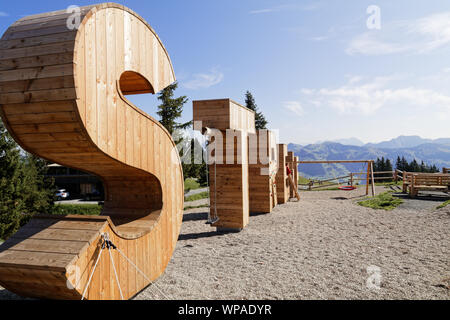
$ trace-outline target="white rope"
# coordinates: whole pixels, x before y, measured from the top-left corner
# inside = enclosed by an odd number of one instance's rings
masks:
[[[115,276],[118,287],[120,292],[121,300],[125,300],[124,299],[122,291],[118,277],[117,272],[116,270],[114,261],[112,256],[110,247],[108,247],[108,249],[110,257],[114,271]]]
[[[152,283],[152,281],[136,266],[125,254],[124,255],[120,249],[116,248],[116,249],[131,265],[140,273],[141,273],[144,278],[157,289],[166,300],[171,300],[161,291],[163,290],[160,290],[156,284],[157,283]]]
[[[98,257],[96,261],[93,269],[89,278],[88,282],[82,295],[82,299],[80,300],[84,300],[86,292],[90,285],[92,278],[97,266],[100,259],[101,255],[103,251],[103,246],[102,246],[99,253]],[[103,235],[102,236],[103,238]]]
[[[111,253],[111,244],[114,249],[118,251],[120,255],[126,259],[149,283],[157,289],[162,296],[167,300],[170,300],[159,287],[146,276],[145,273],[138,268],[135,263],[134,263],[118,248],[109,240],[108,234],[102,234],[103,243],[101,245],[99,254],[93,268],[86,286],[82,295],[82,300],[84,300],[87,291],[90,285],[95,271],[99,261],[105,245],[107,246],[114,272],[117,284],[119,289],[120,295],[122,300],[124,300],[123,294],[118,277],[117,271],[115,265],[114,260]]]

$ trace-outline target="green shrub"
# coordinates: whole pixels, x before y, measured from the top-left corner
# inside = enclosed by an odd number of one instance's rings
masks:
[[[97,215],[101,214],[102,206],[94,204],[83,204],[79,205],[75,204],[60,204],[54,206],[53,214],[58,215]]]
[[[194,190],[200,188],[200,184],[196,181],[196,179],[191,178],[187,178],[184,183],[184,191],[187,192],[191,190]]]
[[[402,201],[404,200],[394,197],[391,192],[386,192],[376,196],[373,198],[365,200],[358,202],[359,205],[375,209],[381,209],[389,211],[394,209],[404,202]]]
[[[209,193],[210,192],[207,191],[203,192],[196,194],[190,196],[185,198],[186,203],[187,202],[199,200],[208,198],[209,197]]]

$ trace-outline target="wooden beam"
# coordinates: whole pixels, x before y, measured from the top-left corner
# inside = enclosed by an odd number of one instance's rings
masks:
[[[300,164],[323,164],[342,163],[368,163],[374,160],[320,160],[316,161],[295,161],[295,163]]]

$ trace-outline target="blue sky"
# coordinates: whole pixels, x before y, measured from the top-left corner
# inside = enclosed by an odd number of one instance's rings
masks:
[[[176,95],[187,95],[190,101],[185,107],[183,121],[192,120],[192,100],[229,97],[243,104],[245,91],[250,90],[269,122],[270,128],[279,129],[281,142],[310,143],[317,141],[356,137],[365,142],[376,142],[393,138],[399,135],[419,135],[425,138],[450,137],[450,1],[427,0],[367,1],[361,0],[293,1],[245,0],[239,1],[197,0],[135,1],[120,2],[144,17],[160,36],[171,57],[180,86]],[[0,8],[0,29],[2,33],[17,19],[30,14],[63,9],[71,5],[88,5],[98,1],[2,1]],[[153,96],[146,95],[132,98],[137,106],[154,116],[157,102]],[[370,15],[366,12],[370,4],[380,7],[381,29],[368,29],[366,22]]]

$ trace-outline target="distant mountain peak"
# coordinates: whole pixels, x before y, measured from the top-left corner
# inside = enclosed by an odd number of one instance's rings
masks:
[[[346,145],[359,146],[363,146],[364,144],[364,142],[363,142],[357,138],[353,137],[349,138],[348,138],[333,140],[332,142],[340,143],[341,144]]]
[[[385,148],[413,148],[419,146],[423,144],[450,144],[450,138],[442,138],[433,140],[431,139],[424,139],[417,135],[412,135],[408,136],[402,135],[398,137],[388,141],[384,141],[379,143],[369,143],[364,146],[370,147]]]

